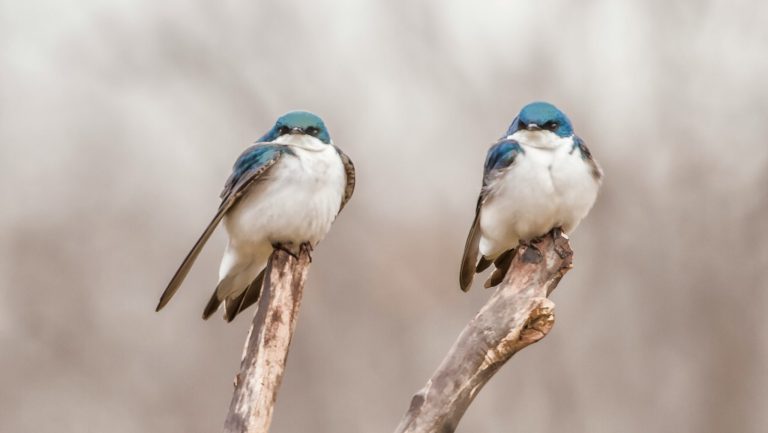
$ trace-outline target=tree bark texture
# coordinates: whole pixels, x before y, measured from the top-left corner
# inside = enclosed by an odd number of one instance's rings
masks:
[[[270,257],[262,295],[246,341],[239,372],[235,380],[235,389],[224,428],[224,433],[267,433],[270,425],[274,406],[283,375],[290,344],[295,327],[311,258],[308,248],[303,245],[297,257],[292,255],[281,249],[276,249]]]
[[[501,367],[509,359],[518,351],[546,336],[554,324],[554,304],[547,297],[570,268],[573,254],[566,236],[556,230],[535,241],[529,246],[519,247],[508,272],[503,281],[488,301],[465,328],[425,387],[415,394],[408,410],[397,429],[396,433],[448,433],[453,432],[464,413],[479,391]]]

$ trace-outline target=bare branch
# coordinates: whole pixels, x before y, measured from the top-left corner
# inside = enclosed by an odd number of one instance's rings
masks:
[[[554,304],[547,297],[571,266],[572,252],[567,238],[558,231],[552,232],[534,243],[532,247],[520,246],[503,282],[485,305],[464,329],[443,361],[424,388],[414,395],[409,408],[397,429],[396,433],[448,433],[453,432],[464,413],[479,391],[501,367],[508,360],[518,351],[540,340],[546,336],[554,324]]]
[[[267,275],[264,285],[265,289],[246,341],[240,369],[235,381],[235,389],[224,428],[224,433],[266,433],[269,427],[278,390],[282,380],[290,343],[294,331],[302,297],[304,285],[311,260],[309,249],[303,245],[297,258],[280,249],[276,249],[270,257]]]

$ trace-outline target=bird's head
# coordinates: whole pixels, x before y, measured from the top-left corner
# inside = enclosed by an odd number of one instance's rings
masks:
[[[574,132],[571,122],[566,115],[552,104],[545,102],[534,102],[523,107],[518,116],[514,119],[507,132],[507,137],[519,131],[541,132],[547,135],[550,133],[562,138],[571,136]]]
[[[271,142],[283,136],[306,136],[313,137],[325,144],[331,144],[331,139],[329,133],[322,119],[318,116],[312,113],[305,111],[292,111],[278,118],[274,125],[259,141]]]

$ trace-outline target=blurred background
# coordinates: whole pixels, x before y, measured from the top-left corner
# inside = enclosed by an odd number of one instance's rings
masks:
[[[160,315],[153,311],[160,293],[218,205],[219,192],[237,155],[286,111],[303,107],[324,116],[335,142],[354,159],[359,174],[356,194],[316,253],[273,424],[272,432],[392,432],[416,391],[423,386],[461,330],[489,296],[479,281],[467,295],[458,289],[458,265],[479,189],[484,153],[526,102],[547,99],[566,111],[606,171],[605,183],[595,208],[572,237],[576,265],[556,290],[557,323],[549,338],[514,357],[482,391],[459,426],[459,432],[768,432],[768,247],[768,3],[756,1],[446,1],[255,1],[1,0],[0,5],[0,301],[0,432],[212,432],[222,428],[252,311],[228,325],[220,317],[204,322],[199,317],[215,283],[225,235],[216,234],[172,303]]]

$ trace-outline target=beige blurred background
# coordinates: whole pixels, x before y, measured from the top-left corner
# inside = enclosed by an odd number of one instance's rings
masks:
[[[554,292],[558,322],[549,338],[517,355],[480,394],[459,426],[459,432],[768,432],[768,165],[768,3],[757,1],[562,1],[518,2],[402,1],[107,1],[1,0],[0,5],[0,304],[0,432],[208,432],[221,430],[251,313],[228,325],[219,318],[204,323],[199,316],[215,283],[224,234],[215,236],[173,303],[159,315],[153,311],[162,289],[218,205],[217,196],[236,156],[286,111],[303,107],[324,116],[335,142],[354,159],[359,173],[356,194],[317,251],[273,424],[273,432],[384,432],[394,430],[412,395],[425,382],[461,330],[490,294],[478,285],[467,295],[458,289],[458,264],[479,188],[483,155],[524,103],[544,98],[566,110],[607,173],[597,206],[573,236],[577,265]]]

